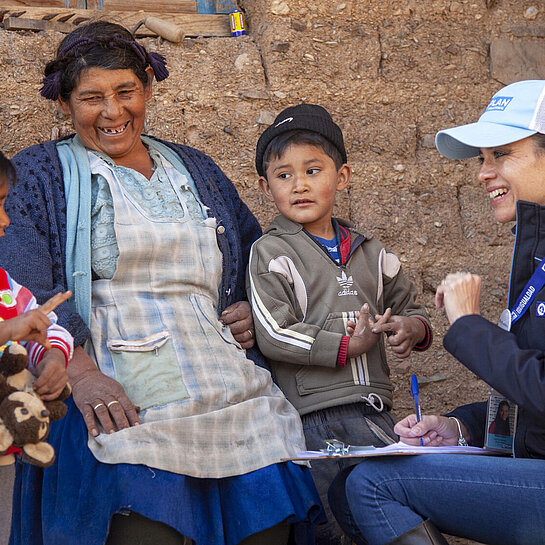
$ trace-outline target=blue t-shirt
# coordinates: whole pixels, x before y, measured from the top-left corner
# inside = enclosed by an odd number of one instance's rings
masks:
[[[337,240],[336,235],[331,239],[326,239],[312,235],[314,239],[320,243],[324,248],[326,248],[331,257],[338,263],[340,263],[340,257]]]

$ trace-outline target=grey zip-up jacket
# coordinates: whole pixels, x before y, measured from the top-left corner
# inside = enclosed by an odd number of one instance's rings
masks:
[[[425,350],[431,343],[431,327],[425,307],[415,302],[415,288],[402,272],[399,260],[376,240],[353,229],[346,221],[334,220],[342,265],[337,264],[323,247],[299,225],[280,215],[271,224],[260,239],[252,245],[247,278],[248,297],[252,304],[257,344],[269,362],[274,378],[292,404],[303,414],[333,406],[359,402],[373,394],[380,397],[386,409],[392,407],[392,389],[383,338],[367,353],[344,362],[339,353],[348,320],[352,320],[365,302],[369,304],[371,316],[382,313],[390,306],[393,314],[415,317],[423,321],[427,329],[427,337],[417,349]]]

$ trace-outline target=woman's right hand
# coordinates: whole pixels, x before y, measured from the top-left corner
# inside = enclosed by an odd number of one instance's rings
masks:
[[[73,399],[82,414],[89,433],[94,437],[99,435],[97,420],[107,434],[136,425],[141,424],[138,415],[139,408],[133,404],[126,394],[122,385],[113,379],[101,373],[94,363],[82,347],[77,347],[67,369],[72,390]]]
[[[419,439],[422,439],[424,446],[454,446],[458,444],[459,434],[457,423],[454,419],[443,416],[431,415],[423,415],[421,421],[417,422],[416,414],[411,414],[400,421],[395,425],[394,430],[400,437],[400,441],[407,444],[417,446],[421,444]],[[466,437],[466,431],[465,426],[461,423],[463,433]]]

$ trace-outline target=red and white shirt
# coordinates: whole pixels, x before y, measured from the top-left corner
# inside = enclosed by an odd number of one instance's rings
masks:
[[[28,311],[39,308],[39,306],[35,298],[29,290],[12,279],[5,269],[0,268],[0,321],[6,320],[20,315]],[[65,354],[67,366],[72,355],[73,349],[73,339],[68,331],[56,323],[56,316],[53,311],[47,315],[51,319],[52,324],[47,331],[47,336],[50,342],[51,346],[59,349]],[[24,342],[20,342],[27,350],[29,358],[28,366],[30,370],[34,370],[43,357],[46,350],[43,346],[36,342]],[[0,353],[3,351],[6,345],[0,347]]]

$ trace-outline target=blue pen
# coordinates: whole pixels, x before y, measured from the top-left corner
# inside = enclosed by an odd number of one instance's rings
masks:
[[[411,378],[411,394],[414,399],[417,422],[420,422],[422,418],[421,415],[421,409],[418,398],[419,392],[419,387],[417,377],[414,373]],[[422,437],[420,437],[420,446],[424,446]]]

